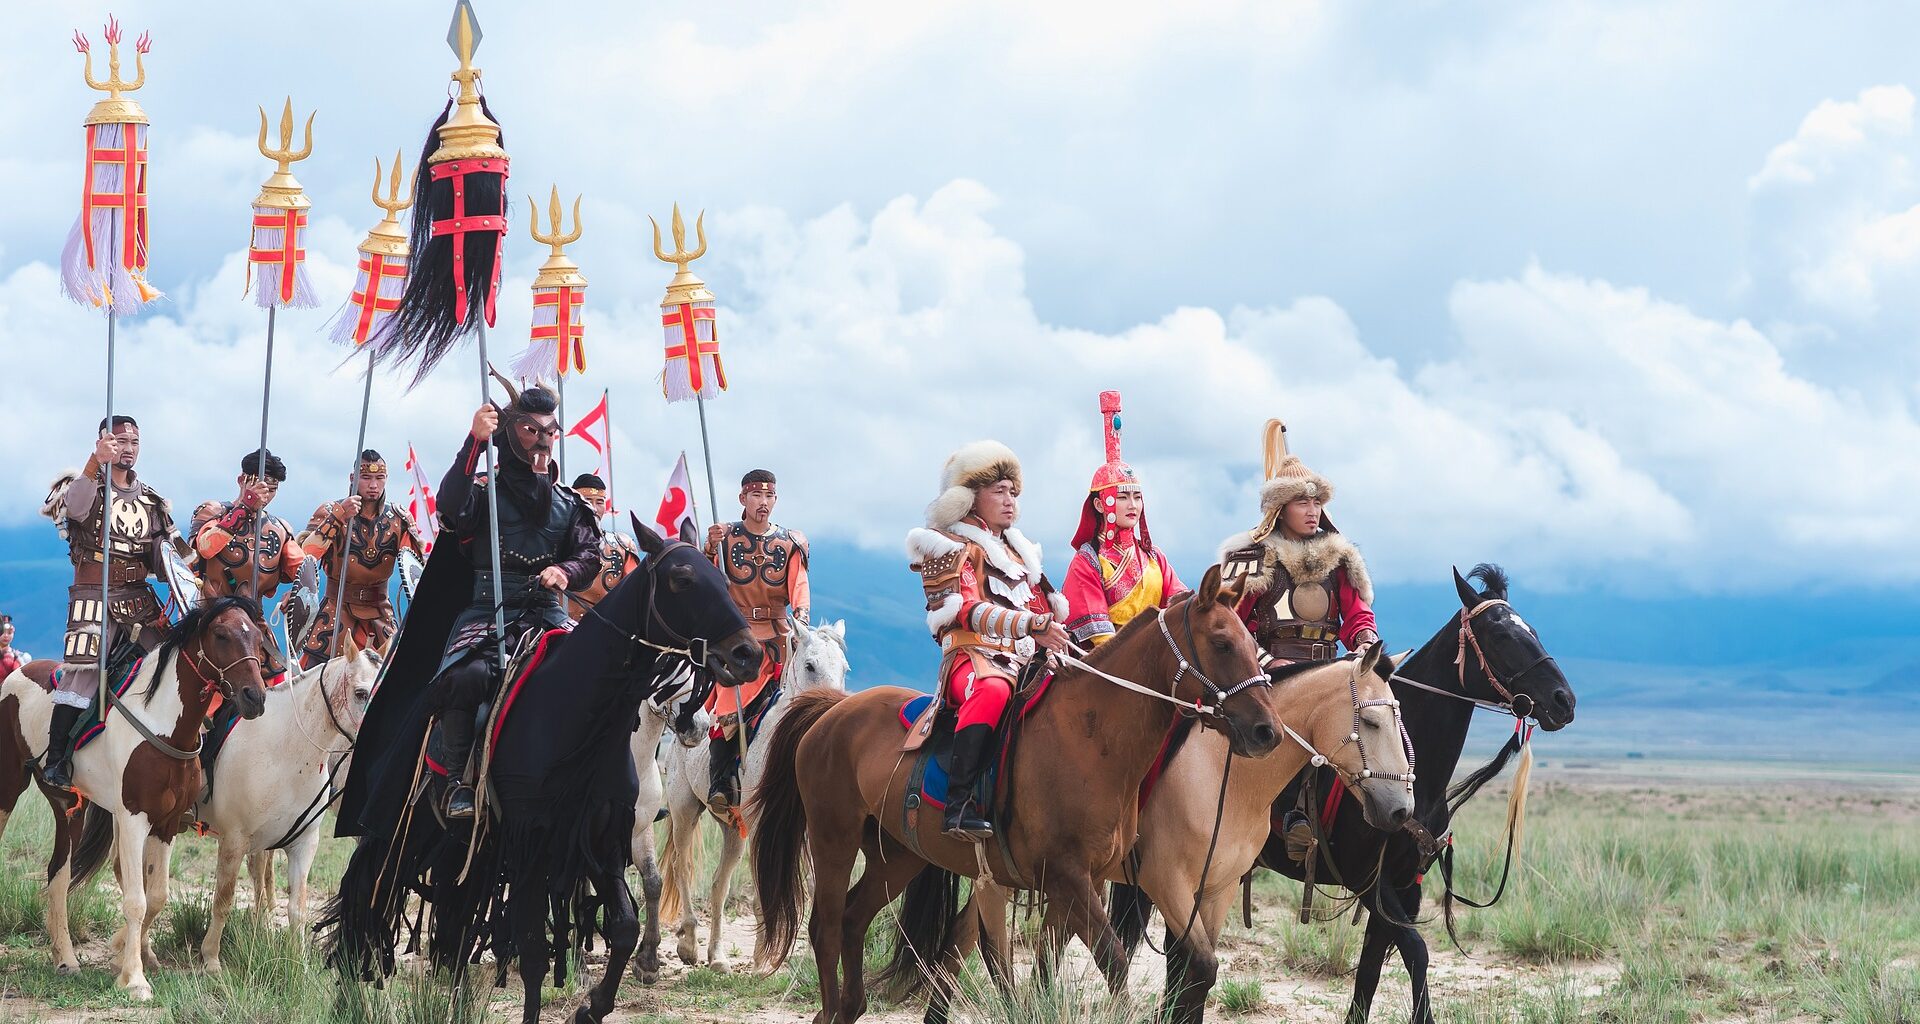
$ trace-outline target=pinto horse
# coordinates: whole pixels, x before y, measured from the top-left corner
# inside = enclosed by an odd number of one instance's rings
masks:
[[[585,947],[597,931],[611,952],[605,973],[573,1018],[591,1024],[611,1012],[621,977],[641,938],[635,904],[625,878],[638,782],[628,743],[641,703],[656,684],[656,662],[664,655],[689,657],[728,686],[754,677],[763,653],[731,599],[721,572],[689,544],[663,539],[635,518],[632,525],[645,557],[519,684],[510,712],[493,731],[486,821],[478,828],[439,819],[440,784],[413,784],[426,722],[418,721],[409,748],[380,762],[357,758],[354,771],[401,772],[397,808],[378,809],[397,823],[394,832],[373,831],[362,838],[319,925],[332,966],[362,976],[393,974],[412,894],[429,904],[427,951],[438,966],[457,974],[490,947],[501,984],[516,957],[524,990],[523,1021],[536,1024],[550,953],[560,953],[557,980],[564,981],[565,951]]]
[[[1496,566],[1482,564],[1470,574],[1486,586],[1478,592],[1456,572],[1454,578],[1462,609],[1393,673],[1392,691],[1399,701],[1419,765],[1414,789],[1415,819],[1431,838],[1445,838],[1453,814],[1466,799],[1499,773],[1519,748],[1518,735],[1489,763],[1450,786],[1477,703],[1534,718],[1542,728],[1553,732],[1572,722],[1576,700],[1568,682],[1533,631],[1509,603],[1508,577]],[[1410,829],[1381,832],[1367,808],[1342,799],[1330,816],[1325,812],[1334,774],[1325,768],[1286,780],[1284,788],[1262,787],[1260,806],[1251,811],[1265,835],[1266,808],[1277,795],[1281,809],[1294,807],[1303,784],[1315,785],[1309,813],[1320,832],[1316,880],[1350,887],[1370,911],[1347,1020],[1353,1024],[1366,1021],[1388,947],[1397,945],[1411,980],[1415,1024],[1433,1024],[1426,977],[1427,947],[1413,920],[1421,901],[1420,877],[1432,860]],[[1146,928],[1147,896],[1171,919],[1160,893],[1116,885],[1113,913],[1130,948]],[[1283,839],[1270,837],[1257,863],[1301,880],[1306,867],[1286,856]],[[1238,857],[1223,876],[1237,878],[1253,863]],[[1209,776],[1212,769],[1202,766],[1194,771],[1198,781]],[[1150,801],[1147,818],[1157,819]],[[1177,762],[1169,774],[1185,769]]]
[[[158,968],[151,944],[151,926],[167,903],[171,844],[201,793],[202,775],[198,757],[201,728],[219,699],[232,701],[245,719],[258,718],[267,704],[259,668],[264,638],[257,626],[259,607],[243,597],[223,597],[189,611],[173,628],[160,647],[139,663],[124,696],[113,701],[102,732],[73,755],[74,788],[90,802],[84,814],[69,815],[70,793],[40,786],[55,811],[56,828],[47,889],[46,922],[57,968],[66,974],[79,968],[66,921],[69,887],[85,880],[116,850],[115,872],[121,884],[124,925],[114,938],[119,964],[117,983],[138,1001],[152,998],[145,971]],[[56,663],[34,661],[0,683],[0,831],[29,779],[28,764],[44,752],[52,708],[48,688]]]
[[[904,891],[909,894],[902,925],[922,964],[939,960],[957,914],[957,876],[988,876],[1046,894],[1044,963],[1050,966],[1071,931],[1086,942],[1113,988],[1125,985],[1126,960],[1094,882],[1124,855],[1135,834],[1137,790],[1180,705],[1198,712],[1244,756],[1266,756],[1280,743],[1279,723],[1252,638],[1233,611],[1238,589],[1224,588],[1216,566],[1195,593],[1178,597],[1165,611],[1142,614],[1078,668],[1061,667],[1043,696],[1014,712],[1017,737],[996,784],[997,839],[981,845],[944,836],[938,810],[904,811],[916,758],[902,753],[901,711],[916,691],[886,686],[850,695],[827,689],[798,695],[771,738],[765,772],[752,796],[760,820],[752,841],[763,960],[775,966],[790,954],[798,928],[803,841],[812,866],[813,905],[809,933],[821,982],[820,1024],[854,1021],[867,1002],[861,959],[865,934],[874,917]],[[848,886],[857,855],[867,865],[856,885]]]

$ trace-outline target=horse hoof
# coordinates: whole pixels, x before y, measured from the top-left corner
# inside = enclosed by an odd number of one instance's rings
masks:
[[[683,943],[676,948],[676,955],[680,961],[691,966],[697,966],[700,961],[697,944],[689,943]]]
[[[717,958],[711,958],[709,962],[709,968],[715,973],[723,975],[729,975],[734,972],[731,964],[725,960]]]
[[[601,1018],[593,1014],[588,1006],[583,1006],[576,1009],[572,1018],[573,1024],[599,1024]]]
[[[57,974],[64,977],[78,974],[80,970],[80,965],[77,961],[70,963],[58,963],[55,968]]]
[[[130,998],[139,1002],[147,1002],[152,1000],[152,989],[149,983],[142,981],[137,984],[127,987],[127,993]]]
[[[223,968],[221,961],[217,958],[204,960],[202,967],[204,973],[213,974],[217,974],[222,972]]]
[[[638,982],[644,986],[653,986],[659,981],[659,972],[657,968],[650,970],[636,970],[635,975]]]

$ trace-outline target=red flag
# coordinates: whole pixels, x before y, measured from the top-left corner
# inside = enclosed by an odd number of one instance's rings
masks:
[[[610,424],[608,418],[608,396],[603,392],[602,400],[569,429],[568,436],[581,438],[595,450],[598,456],[595,474],[605,477],[610,433]]]
[[[680,456],[671,475],[656,516],[656,524],[663,537],[677,538],[688,543],[697,544],[697,527],[691,506],[691,484],[684,451]]]
[[[408,505],[409,513],[420,532],[424,543],[423,555],[430,553],[437,534],[437,504],[425,473],[410,442],[407,448],[406,469],[409,476]]]

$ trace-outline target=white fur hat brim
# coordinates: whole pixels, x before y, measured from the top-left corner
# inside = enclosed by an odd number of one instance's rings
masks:
[[[943,530],[958,522],[971,512],[977,491],[1005,479],[1012,481],[1017,490],[1022,484],[1022,470],[1017,456],[1004,444],[991,440],[980,440],[962,446],[946,459],[941,475],[942,493],[926,509],[926,524],[930,529]]]

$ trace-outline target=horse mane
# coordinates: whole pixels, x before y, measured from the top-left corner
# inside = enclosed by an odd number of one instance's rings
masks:
[[[213,599],[189,610],[167,633],[156,653],[156,664],[163,664],[179,652],[184,645],[205,630],[220,615],[235,608],[246,613],[249,619],[256,621],[261,618],[258,603],[236,594]],[[156,670],[147,689],[142,695],[143,702],[150,702],[159,685],[161,673]],[[102,679],[103,685],[111,685],[111,681]],[[263,643],[269,641],[263,636]]]
[[[1302,675],[1308,671],[1338,662],[1347,662],[1359,657],[1354,653],[1350,653],[1340,658],[1325,662],[1302,661],[1270,669],[1268,675],[1272,683],[1277,685],[1295,676]],[[1391,682],[1395,666],[1391,658],[1383,653],[1374,668],[1374,674],[1384,681]]]
[[[1468,575],[1469,579],[1477,580],[1482,584],[1484,597],[1488,599],[1507,599],[1509,592],[1510,577],[1501,566],[1491,563],[1480,563],[1474,567]]]

